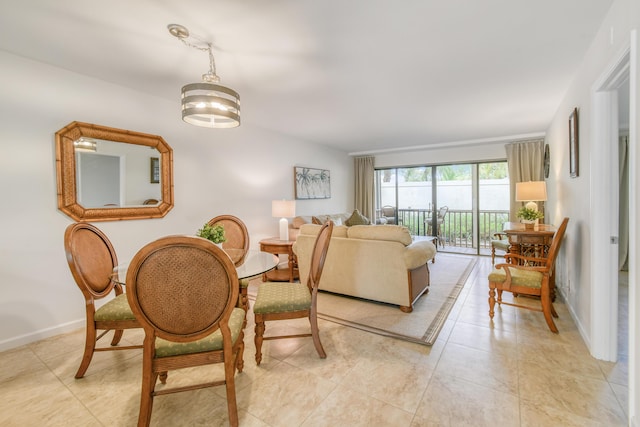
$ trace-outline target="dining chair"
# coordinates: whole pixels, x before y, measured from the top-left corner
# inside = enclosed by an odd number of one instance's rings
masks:
[[[224,228],[226,241],[222,243],[222,247],[232,260],[236,266],[241,265],[244,261],[248,252],[250,244],[250,240],[247,227],[241,219],[232,215],[220,215],[209,220],[207,224],[211,226],[220,225]],[[246,278],[239,281],[240,290],[239,305],[247,311],[249,306],[248,297],[248,288],[251,278]]]
[[[443,206],[439,208],[437,215],[436,222],[437,227],[434,234],[431,219],[427,223],[427,235],[431,235],[436,237],[436,246],[440,245],[440,246],[444,247],[444,238],[442,234],[444,221],[445,217],[449,210],[448,206]]]
[[[489,316],[493,319],[496,300],[496,290],[498,303],[542,312],[549,329],[555,333],[559,333],[552,317],[558,317],[552,302],[552,278],[555,261],[566,230],[569,218],[564,218],[553,238],[548,254],[546,258],[531,257],[508,253],[505,257],[508,263],[497,264],[488,277],[489,283]],[[511,292],[516,296],[523,295],[540,297],[540,307],[505,302],[501,299],[503,291]]]
[[[223,226],[225,234],[226,241],[222,243],[222,247],[232,260],[236,266],[242,264],[249,249],[250,241],[247,228],[243,221],[237,217],[232,215],[220,215],[209,220],[207,224],[211,226],[218,225]]]
[[[386,224],[396,224],[397,220],[396,209],[394,206],[386,205],[381,208],[381,213],[383,218],[384,217],[386,221]]]
[[[312,337],[315,348],[321,358],[326,358],[326,354],[321,343],[317,319],[317,297],[318,287],[325,261],[334,225],[332,221],[328,221],[322,225],[316,239],[311,256],[309,276],[306,284],[286,282],[267,282],[260,284],[253,307],[255,322],[255,344],[256,350],[255,359],[258,366],[261,362],[263,356],[261,351],[263,340],[268,340],[301,337]],[[264,336],[267,321],[284,320],[307,317],[312,331],[304,334]]]
[[[121,285],[110,279],[117,262],[116,252],[106,235],[96,227],[88,223],[78,222],[70,225],[66,228],[64,239],[66,258],[75,282],[83,294],[86,319],[86,331],[84,351],[80,366],[75,374],[75,378],[82,378],[90,365],[94,352],[100,351],[125,350],[142,348],[142,345],[130,345],[122,346],[118,345],[125,329],[141,328],[130,307]],[[115,331],[110,347],[97,347],[97,341],[111,330]],[[100,307],[96,310],[96,301],[112,296],[116,296]],[[97,331],[102,331],[99,336]]]
[[[246,311],[237,307],[238,293],[236,268],[224,251],[206,239],[194,236],[167,236],[147,244],[136,253],[129,266],[126,277],[128,301],[145,332],[143,352],[141,397],[138,426],[149,426],[155,396],[216,386],[225,385],[230,426],[238,426],[238,419],[235,386],[235,373],[243,370],[242,356],[244,349],[244,335],[242,327]],[[170,370],[203,366],[217,363],[224,363],[224,376],[219,375],[208,381],[194,381],[186,385],[167,387],[156,390],[157,377]],[[208,371],[202,378],[211,375]]]
[[[510,251],[509,250],[510,244],[505,233],[498,232],[493,234],[494,239],[491,239],[491,255],[492,265],[495,265],[495,260],[496,250],[500,250],[506,253]]]

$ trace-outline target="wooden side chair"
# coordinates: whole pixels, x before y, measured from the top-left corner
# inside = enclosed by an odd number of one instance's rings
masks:
[[[225,231],[225,235],[226,241],[222,243],[222,247],[232,260],[237,267],[244,262],[250,246],[250,239],[247,227],[242,220],[235,216],[231,215],[221,215],[213,218],[207,223],[211,226],[218,225],[222,225]],[[240,279],[240,292],[239,305],[248,311],[248,287],[251,278]]]
[[[491,239],[491,253],[492,265],[495,265],[495,260],[496,250],[500,250],[505,253],[509,252],[510,244],[505,233],[493,233],[493,239]]]
[[[255,344],[256,350],[255,359],[258,366],[262,359],[261,347],[264,340],[312,336],[316,350],[321,358],[326,358],[326,354],[321,344],[317,319],[317,297],[318,287],[327,253],[333,228],[333,222],[328,220],[321,228],[316,239],[312,253],[309,276],[306,284],[285,282],[265,282],[259,286],[253,309],[255,320]],[[264,336],[266,321],[293,319],[305,317],[309,318],[311,333],[294,335]]]
[[[243,263],[249,249],[250,241],[247,228],[243,221],[232,215],[221,215],[215,217],[208,221],[208,225],[212,226],[217,225],[222,225],[224,229],[226,241],[222,243],[222,247],[232,260],[236,266],[240,265]]]
[[[506,254],[505,257],[509,263],[498,264],[488,277],[489,283],[489,315],[492,320],[494,316],[494,308],[496,301],[496,290],[498,303],[543,312],[548,328],[555,333],[559,333],[552,317],[558,317],[552,302],[551,291],[553,270],[556,258],[565,233],[569,218],[564,218],[559,228],[555,234],[547,258],[528,257],[515,254]],[[502,300],[503,290],[514,294],[540,297],[541,307],[526,306],[514,303],[507,303]]]
[[[128,269],[126,281],[128,290],[127,295],[132,309],[145,331],[143,354],[141,399],[138,426],[148,426],[150,422],[154,396],[222,385],[226,387],[229,423],[233,426],[238,426],[238,419],[235,389],[235,372],[243,369],[242,358],[244,347],[243,323],[246,311],[236,307],[238,296],[237,275],[235,267],[224,251],[209,241],[195,236],[167,236],[145,245],[133,258]],[[207,365],[217,363],[224,363],[224,379],[155,390],[158,377],[171,370]]]
[[[116,252],[106,235],[96,227],[90,224],[81,222],[69,225],[65,231],[64,242],[66,256],[68,264],[76,284],[84,296],[84,303],[86,318],[86,332],[84,352],[81,363],[74,378],[82,378],[90,364],[95,351],[125,350],[142,348],[142,345],[126,346],[118,346],[124,330],[141,327],[134,315],[129,305],[121,285],[110,279],[117,262]],[[97,341],[111,330],[115,331],[110,347],[97,347]],[[96,310],[96,301],[111,296],[116,296]]]

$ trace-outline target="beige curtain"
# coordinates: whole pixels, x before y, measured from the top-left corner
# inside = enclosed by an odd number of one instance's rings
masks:
[[[365,156],[363,157],[354,157],[355,183],[355,199],[354,204],[355,208],[359,210],[361,214],[367,217],[372,223],[375,221],[374,214],[375,210],[374,203],[374,156]]]
[[[544,180],[544,171],[543,167],[544,157],[544,139],[520,142],[516,142],[505,145],[507,159],[510,184],[510,221],[517,221],[516,214],[522,202],[515,202],[515,184],[519,182],[528,181],[540,181]],[[541,210],[544,212],[544,204],[539,204]]]
[[[629,181],[628,158],[628,135],[619,137],[619,218],[618,235],[619,239],[618,243],[619,257],[619,270],[628,271],[629,234]]]

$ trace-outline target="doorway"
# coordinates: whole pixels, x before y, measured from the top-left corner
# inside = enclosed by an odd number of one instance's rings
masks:
[[[592,93],[593,107],[593,139],[590,145],[590,156],[601,160],[591,163],[591,210],[592,242],[609,242],[603,245],[591,244],[591,259],[604,262],[593,262],[591,268],[591,354],[598,359],[615,362],[618,356],[619,288],[610,284],[617,284],[619,272],[619,232],[620,198],[619,174],[620,170],[619,157],[619,149],[620,119],[625,113],[619,102],[621,90],[630,92],[626,85],[630,75],[630,51],[628,48],[619,58],[610,70],[603,75],[595,85]],[[631,171],[635,166],[634,159],[630,158],[629,167]],[[630,301],[629,310],[631,315],[634,306]],[[622,201],[629,197],[629,193],[622,195]],[[635,102],[630,97],[628,103]]]

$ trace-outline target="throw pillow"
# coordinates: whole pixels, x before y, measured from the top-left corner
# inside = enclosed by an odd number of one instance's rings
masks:
[[[354,210],[352,214],[345,222],[346,226],[363,225],[369,225],[370,223],[369,219],[361,214],[357,209],[355,210]]]
[[[308,223],[312,223],[312,218],[309,216],[297,216],[292,220],[293,228],[299,229],[302,225]]]

